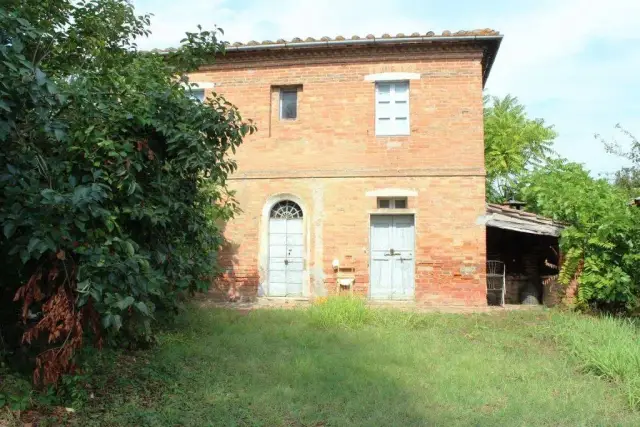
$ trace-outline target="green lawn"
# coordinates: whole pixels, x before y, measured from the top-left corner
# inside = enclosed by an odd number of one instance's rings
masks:
[[[85,426],[411,426],[438,425],[515,426],[640,425],[640,414],[631,409],[635,403],[630,374],[608,373],[589,362],[594,347],[601,350],[600,359],[610,357],[627,366],[629,357],[640,357],[636,329],[604,319],[593,319],[545,311],[468,315],[440,314],[412,314],[383,310],[368,310],[358,303],[333,301],[309,310],[258,310],[243,314],[232,310],[191,308],[172,332],[162,333],[159,347],[131,356],[119,356],[114,368],[107,362],[115,356],[105,352],[94,368],[96,377],[103,379],[95,398],[77,412],[75,423]],[[612,334],[608,328],[615,328],[629,340],[616,356],[607,355],[607,339],[593,334]]]

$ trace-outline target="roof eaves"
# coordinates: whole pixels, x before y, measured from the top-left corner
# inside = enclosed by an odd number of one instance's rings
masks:
[[[354,37],[347,39],[340,37],[333,39],[325,37],[321,40],[317,40],[309,38],[305,40],[295,39],[290,42],[282,40],[275,42],[267,41],[260,43],[254,41],[246,44],[235,44],[226,46],[227,52],[240,51],[256,51],[286,49],[333,47],[360,45],[380,45],[410,43],[443,43],[466,42],[482,42],[486,43],[483,59],[483,72],[482,79],[484,87],[488,78],[503,37],[504,36],[494,31],[490,32],[482,30],[484,32],[461,32],[451,35],[437,35],[430,33],[424,36],[416,35],[409,36],[399,35],[395,37],[384,35],[380,38],[370,35],[365,38]]]
[[[272,49],[293,48],[327,47],[349,45],[372,44],[416,43],[419,42],[446,42],[469,41],[495,41],[500,42],[504,36],[497,34],[495,35],[474,35],[452,36],[431,36],[391,37],[355,39],[343,39],[303,41],[264,43],[260,44],[256,43],[229,45],[226,48],[227,51],[246,51]]]
[[[363,38],[355,35],[350,38],[339,36],[333,38],[323,37],[319,40],[309,37],[304,39],[297,37],[289,41],[280,39],[275,42],[268,40],[258,42],[253,40],[247,43],[226,43],[226,52],[256,51],[285,49],[333,47],[370,44],[375,45],[407,43],[428,43],[467,42],[484,42],[484,52],[482,61],[483,75],[483,87],[487,80],[503,37],[498,31],[486,28],[467,31],[463,30],[452,33],[451,31],[445,30],[440,34],[430,31],[422,35],[416,31],[408,36],[403,33],[395,35],[383,34],[380,38],[370,34]],[[152,53],[166,54],[177,51],[176,47],[167,49],[152,49]]]
[[[546,217],[540,216],[534,213],[522,211],[496,204],[487,204],[487,215],[482,218],[485,225],[499,228],[528,233],[550,235],[558,237],[567,224],[565,224]]]

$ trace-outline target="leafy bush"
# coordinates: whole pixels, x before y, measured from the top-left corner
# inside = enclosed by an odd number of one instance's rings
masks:
[[[31,384],[18,375],[15,375],[3,368],[1,373],[2,375],[2,380],[0,383],[0,408],[6,405],[9,409],[18,411],[27,409],[31,404],[33,392]]]
[[[640,209],[631,206],[625,193],[604,179],[593,179],[581,165],[567,162],[563,159],[557,159],[531,172],[524,180],[522,196],[528,204],[528,209],[567,223],[567,227],[562,234],[560,244],[565,257],[559,280],[566,285],[576,276],[579,284],[578,301],[583,305],[611,311],[629,311],[638,308],[640,293]]]
[[[188,33],[181,48],[167,55],[139,52],[132,41],[147,34],[148,16],[136,16],[130,3],[124,0],[79,1],[57,0],[10,2],[10,9],[0,8],[0,153],[0,287],[2,294],[0,317],[3,339],[18,361],[35,353],[34,381],[55,384],[63,373],[73,371],[74,354],[88,338],[98,345],[103,343],[136,346],[153,342],[152,323],[160,316],[165,317],[176,311],[181,295],[206,289],[218,270],[216,255],[223,241],[217,223],[231,217],[237,208],[224,183],[236,165],[228,156],[255,127],[243,121],[236,108],[216,94],[203,104],[190,100],[187,74],[225,49],[214,32]],[[17,351],[21,342],[28,349]]]

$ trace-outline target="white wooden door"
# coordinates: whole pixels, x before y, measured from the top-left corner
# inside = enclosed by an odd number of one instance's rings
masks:
[[[414,294],[414,220],[412,215],[373,215],[371,219],[371,231],[370,235],[371,243],[370,292],[371,299],[411,299]]]
[[[304,244],[303,239],[303,221],[300,210],[300,216],[296,217],[288,212],[284,215],[273,214],[269,222],[269,249],[268,296],[302,296]]]

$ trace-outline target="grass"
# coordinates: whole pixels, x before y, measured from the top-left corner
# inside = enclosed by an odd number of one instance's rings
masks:
[[[557,342],[562,345],[571,353],[583,372],[589,372],[595,375],[614,382],[620,386],[624,391],[630,406],[636,409],[640,409],[640,337],[636,322],[626,319],[589,317],[573,315],[555,316],[554,329]]]
[[[640,425],[640,415],[632,407],[637,404],[636,381],[640,374],[638,333],[631,323],[545,311],[471,315],[406,313],[390,310],[370,310],[357,300],[328,300],[307,310],[259,310],[244,314],[230,310],[194,308],[184,315],[174,330],[162,333],[158,348],[133,355],[120,355],[113,365],[113,353],[103,352],[93,368],[96,380],[102,381],[95,391],[96,397],[76,413],[75,423],[84,426],[407,426],[441,425],[512,426]]]

